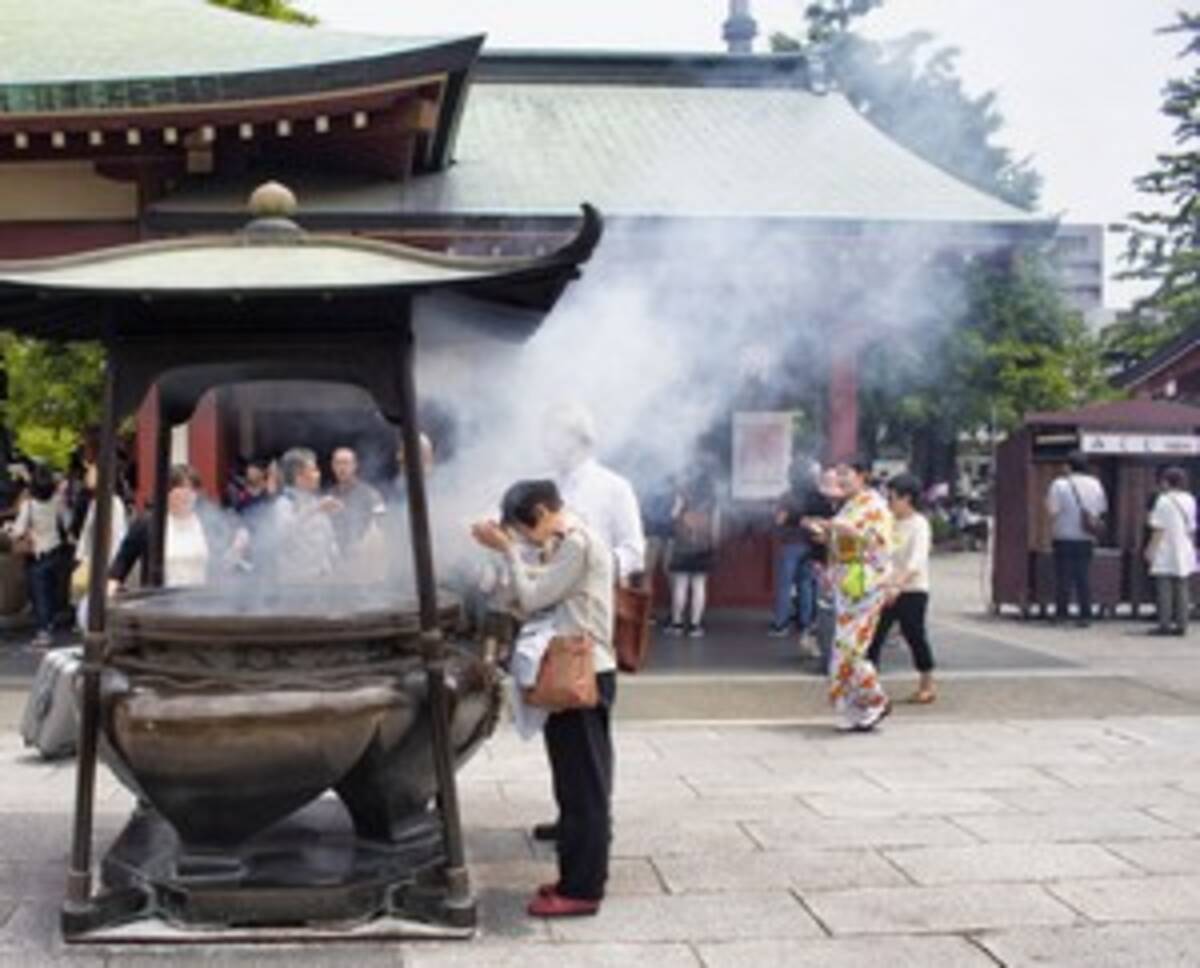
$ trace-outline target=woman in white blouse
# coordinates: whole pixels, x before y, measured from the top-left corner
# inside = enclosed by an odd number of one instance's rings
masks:
[[[920,481],[912,474],[901,474],[888,483],[889,506],[895,521],[890,573],[885,583],[886,605],[876,629],[868,654],[873,664],[878,665],[880,654],[893,623],[898,622],[919,674],[918,688],[906,701],[921,704],[931,703],[937,698],[933,675],[935,664],[926,629],[926,618],[929,596],[929,561],[931,549],[931,530],[928,520],[917,508],[922,490]]]
[[[1151,538],[1146,550],[1147,563],[1155,581],[1158,604],[1158,624],[1150,633],[1158,635],[1186,635],[1190,607],[1188,583],[1189,577],[1197,568],[1195,542],[1197,526],[1197,507],[1195,498],[1187,489],[1187,475],[1181,467],[1168,467],[1163,471],[1161,490],[1152,508],[1148,523],[1151,530]]]
[[[203,585],[230,556],[226,549],[232,548],[233,555],[239,553],[246,540],[245,531],[238,531],[230,544],[222,532],[228,531],[208,514],[201,514],[198,502],[199,475],[187,465],[177,465],[171,468],[167,498],[166,531],[164,553],[164,585],[171,587]],[[148,515],[143,515],[130,527],[109,570],[109,589],[113,591],[123,586],[134,566],[148,551],[150,545],[151,523]]]
[[[31,644],[35,649],[51,646],[54,621],[63,605],[59,591],[62,586],[63,564],[61,552],[68,521],[68,513],[64,499],[65,483],[56,481],[48,467],[38,466],[33,473],[28,498],[21,507],[11,531],[14,542],[24,545],[28,558],[28,587],[37,625],[37,632]]]

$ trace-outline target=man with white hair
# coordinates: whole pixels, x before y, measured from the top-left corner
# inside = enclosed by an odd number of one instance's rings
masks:
[[[279,462],[284,489],[271,508],[270,541],[275,553],[275,567],[278,580],[285,582],[308,582],[328,578],[333,572],[339,557],[338,545],[330,516],[342,510],[341,502],[331,496],[320,496],[321,474],[316,455],[310,448],[294,447],[285,452]]]
[[[554,480],[566,505],[614,551],[619,579],[623,582],[644,571],[646,546],[638,500],[631,485],[626,479],[602,464],[595,457],[596,431],[592,414],[581,404],[572,403],[551,409],[547,414],[543,427],[543,445],[552,466]]]
[[[600,463],[594,456],[596,438],[595,422],[589,410],[578,402],[555,407],[546,413],[543,425],[543,446],[552,466],[552,477],[566,506],[612,550],[615,564],[614,573],[620,584],[628,583],[633,576],[643,574],[645,567],[646,545],[638,500],[632,487],[626,479]],[[546,841],[557,840],[560,826],[557,822],[536,824],[533,829],[534,839]]]

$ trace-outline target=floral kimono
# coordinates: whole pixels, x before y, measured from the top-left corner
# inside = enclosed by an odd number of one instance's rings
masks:
[[[850,526],[852,533],[838,532],[832,539],[831,562],[835,598],[836,632],[830,697],[843,729],[869,729],[883,716],[888,702],[874,667],[866,655],[884,605],[884,581],[888,573],[893,526],[892,517],[882,497],[870,489],[860,492],[845,503],[834,520],[836,525]]]

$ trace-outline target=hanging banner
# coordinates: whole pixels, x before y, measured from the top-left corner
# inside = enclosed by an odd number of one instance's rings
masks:
[[[732,497],[736,500],[760,500],[776,498],[788,488],[795,412],[791,411],[773,411],[769,412],[738,412],[733,415],[732,468]]]

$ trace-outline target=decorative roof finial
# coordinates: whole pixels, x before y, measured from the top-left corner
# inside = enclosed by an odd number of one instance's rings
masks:
[[[268,181],[257,187],[250,196],[248,206],[250,213],[256,218],[264,218],[279,217],[288,218],[295,214],[298,206],[295,194],[285,185],[277,181]]]
[[[753,41],[757,33],[757,25],[750,12],[750,0],[729,0],[729,16],[723,25],[723,38],[727,44],[728,54],[753,54]]]
[[[276,181],[268,181],[255,189],[249,198],[248,207],[253,219],[242,232],[247,241],[272,243],[295,240],[303,236],[303,230],[291,219],[298,207],[296,196],[286,185]]]

